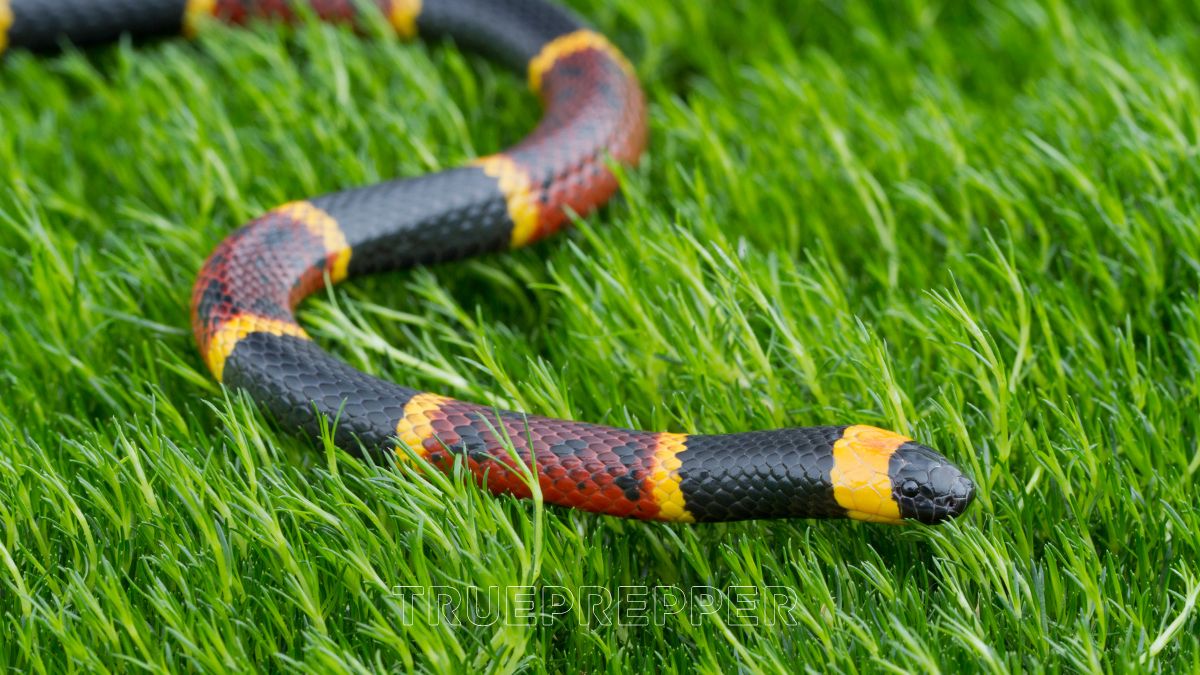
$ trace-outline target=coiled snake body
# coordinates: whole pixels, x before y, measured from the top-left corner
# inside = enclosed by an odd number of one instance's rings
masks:
[[[630,64],[608,40],[547,0],[373,0],[383,17],[402,35],[444,35],[525,71],[546,112],[536,130],[510,149],[443,172],[352,189],[285,204],[240,228],[218,246],[201,270],[193,292],[193,328],[205,362],[218,380],[249,392],[287,426],[318,433],[321,417],[336,422],[335,440],[343,447],[396,450],[398,441],[443,469],[460,457],[488,490],[528,497],[531,490],[508,448],[535,471],[546,502],[624,517],[689,522],[781,517],[848,517],[891,524],[909,519],[932,523],[960,514],[972,500],[974,484],[941,455],[899,434],[864,425],[808,427],[723,435],[691,435],[634,431],[497,410],[401,386],[361,373],[317,347],[296,321],[292,310],[301,299],[330,282],[387,269],[457,259],[484,252],[526,245],[561,229],[570,212],[585,214],[606,201],[618,188],[608,162],[636,163],[647,141],[644,97]],[[50,49],[66,40],[79,44],[103,42],[124,34],[192,33],[210,19],[238,23],[254,18],[293,19],[293,0],[0,0],[0,48]],[[304,0],[322,19],[354,23],[370,8],[352,0]]]

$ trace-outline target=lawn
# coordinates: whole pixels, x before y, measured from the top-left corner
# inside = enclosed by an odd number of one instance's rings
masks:
[[[547,415],[656,430],[720,433],[793,425],[865,423],[900,430],[942,451],[976,479],[979,496],[964,518],[935,528],[794,520],[685,527],[622,521],[488,496],[456,477],[413,475],[382,456],[365,462],[331,446],[315,448],[206,375],[188,326],[189,289],[204,257],[234,226],[285,200],[455,165],[521,138],[539,114],[520,77],[446,44],[412,44],[320,26],[209,30],[196,42],[173,40],[43,57],[13,53],[0,66],[0,667],[28,670],[457,670],[960,671],[1200,669],[1200,38],[1200,10],[1179,2],[1035,3],[581,0],[571,3],[631,55],[651,101],[651,145],[645,162],[625,177],[624,197],[569,233],[518,252],[354,281],[304,304],[301,319],[317,340],[365,371],[448,395]],[[469,589],[504,589],[487,616],[467,616]],[[436,608],[454,596],[467,598],[452,617]]]

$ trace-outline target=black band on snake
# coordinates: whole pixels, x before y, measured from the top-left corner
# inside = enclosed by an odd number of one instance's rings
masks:
[[[401,386],[361,373],[318,347],[294,319],[294,305],[327,283],[382,270],[445,261],[528,244],[560,230],[571,212],[585,214],[604,203],[618,188],[609,163],[636,164],[646,142],[646,103],[631,65],[607,39],[547,0],[305,0],[308,10],[325,20],[361,25],[366,11],[378,12],[401,36],[444,35],[523,71],[545,107],[544,117],[532,133],[508,150],[438,173],[366,186],[284,204],[237,230],[218,246],[201,270],[193,292],[193,327],[205,362],[219,381],[248,391],[285,425],[318,434],[320,416],[336,423],[335,441],[343,448],[396,452],[400,443],[444,470],[460,459],[493,492],[529,496],[530,489],[509,452],[509,442],[525,465],[535,467],[543,498],[549,503],[622,517],[687,522],[789,517],[847,517],[876,522],[938,522],[961,513],[972,500],[974,484],[940,454],[902,435],[864,425],[807,427],[722,435],[695,435],[634,431],[497,410]],[[209,21],[295,20],[298,0],[0,0],[0,50],[107,42],[121,35],[194,34]]]

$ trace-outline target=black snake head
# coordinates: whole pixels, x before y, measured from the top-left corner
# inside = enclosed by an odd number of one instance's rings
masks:
[[[890,458],[889,473],[893,488],[892,496],[900,508],[901,518],[932,524],[960,515],[973,500],[975,487],[973,482],[945,458],[931,448],[909,441],[898,447]]]

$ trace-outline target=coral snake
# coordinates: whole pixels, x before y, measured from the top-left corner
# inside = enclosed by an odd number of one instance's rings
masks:
[[[285,425],[319,433],[321,418],[335,423],[335,440],[341,447],[396,451],[400,443],[443,470],[462,460],[482,485],[495,492],[530,496],[527,467],[533,466],[545,502],[617,516],[683,522],[785,517],[847,517],[876,522],[938,522],[961,513],[971,501],[975,485],[940,454],[899,434],[865,425],[809,427],[719,435],[642,432],[502,411],[392,384],[358,371],[319,348],[294,319],[295,304],[327,283],[382,270],[453,260],[485,252],[527,245],[561,229],[571,213],[585,214],[605,202],[618,188],[610,163],[636,164],[646,142],[646,106],[632,67],[612,43],[548,0],[304,0],[307,10],[325,20],[363,25],[365,11],[377,11],[401,36],[442,35],[524,71],[544,107],[544,117],[532,133],[507,150],[446,171],[351,189],[282,205],[237,230],[217,247],[199,273],[192,299],[194,332],[204,359],[218,381],[247,391]],[[210,19],[238,23],[258,18],[296,19],[299,0],[0,0],[0,51],[10,48],[51,49],[65,41],[83,45],[111,40],[121,35],[192,34]]]

